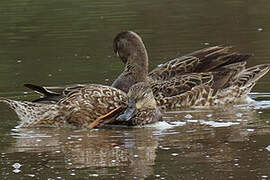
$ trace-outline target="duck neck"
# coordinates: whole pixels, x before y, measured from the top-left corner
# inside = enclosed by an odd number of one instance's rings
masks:
[[[133,77],[136,82],[144,82],[147,80],[148,72],[148,55],[144,46],[144,44],[142,47],[130,55],[128,59],[127,58],[127,62],[125,65],[125,69],[124,71],[131,73]]]

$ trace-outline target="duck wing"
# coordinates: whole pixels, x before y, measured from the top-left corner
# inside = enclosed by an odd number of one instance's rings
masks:
[[[155,99],[161,99],[165,97],[171,97],[177,95],[182,94],[188,91],[197,86],[204,85],[211,85],[214,77],[213,73],[209,72],[207,73],[191,73],[177,76],[172,78],[168,80],[161,80],[152,82],[151,85],[152,90],[155,97]]]
[[[161,65],[153,70],[149,73],[149,77],[153,80],[167,80],[175,76],[189,73],[202,72],[208,72],[215,71],[220,69],[224,66],[237,63],[244,62],[251,56],[249,55],[243,55],[236,52],[232,52],[231,47],[215,46],[213,47],[205,48],[175,59],[169,61]]]
[[[173,96],[165,96],[169,94],[162,94],[158,96],[157,101],[158,105],[163,109],[172,109],[185,107],[196,106],[211,106],[228,104],[232,104],[242,102],[247,102],[247,96],[256,82],[268,72],[270,68],[270,64],[263,64],[259,65],[245,69],[239,70],[237,68],[233,68],[233,66],[227,66],[228,68],[232,68],[230,72],[228,69],[221,71],[209,73],[209,81],[206,80],[205,83],[198,83],[188,87],[187,90]],[[241,68],[241,63],[237,63]]]
[[[64,113],[68,123],[78,127],[87,127],[93,122],[100,117],[105,115],[109,113],[120,106],[125,107],[127,102],[127,95],[122,91],[113,87],[95,84],[91,84],[84,88],[77,89],[70,92],[66,97],[62,99],[57,103],[61,109],[59,110]],[[119,108],[117,112],[114,112],[114,117],[118,115],[122,112],[123,108]],[[115,118],[112,118],[107,121],[102,121],[102,123],[108,123]]]

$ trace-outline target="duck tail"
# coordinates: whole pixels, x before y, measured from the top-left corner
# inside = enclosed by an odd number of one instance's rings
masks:
[[[54,101],[56,102],[62,97],[60,93],[57,93],[49,90],[44,87],[32,84],[24,84],[24,86],[28,88],[37,92],[43,96],[43,97],[40,98],[33,101],[34,102],[54,102]]]
[[[9,105],[13,104],[12,103],[11,101],[13,101],[3,97],[0,97],[0,102],[5,103]]]
[[[2,97],[0,97],[0,103],[2,102],[8,104],[11,109],[16,113],[18,117],[21,121],[20,127],[28,127],[35,126],[35,124],[38,124],[42,120],[46,119],[48,120],[52,119],[53,116],[56,116],[56,114],[51,112],[58,112],[58,105],[54,104],[49,105],[49,104],[34,103],[25,101],[20,101],[12,100]]]
[[[250,84],[254,84],[267,73],[270,69],[270,64],[260,64],[262,65],[258,65],[245,69],[237,74],[233,81],[233,84],[238,86],[239,87],[240,87],[250,86]]]

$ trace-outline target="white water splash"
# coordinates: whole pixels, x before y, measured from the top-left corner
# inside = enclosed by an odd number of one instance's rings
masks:
[[[241,123],[235,122],[223,122],[209,121],[200,120],[200,122],[199,120],[200,124],[204,124],[214,127],[228,127],[233,125],[237,125]]]

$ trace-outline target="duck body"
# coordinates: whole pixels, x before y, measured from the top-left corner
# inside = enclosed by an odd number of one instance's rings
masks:
[[[269,71],[269,64],[255,66],[250,68],[246,68],[246,63],[250,55],[241,54],[233,51],[231,47],[215,46],[199,50],[181,57],[169,61],[161,65],[148,73],[148,57],[146,49],[142,40],[137,34],[131,31],[127,31],[118,34],[115,38],[113,44],[114,51],[121,59],[125,66],[124,70],[113,83],[112,86],[127,93],[131,86],[139,82],[146,82],[150,84],[157,103],[162,109],[170,109],[193,106],[210,106],[232,104],[241,102],[245,102],[247,95],[255,84],[257,80]],[[47,102],[45,100],[56,99],[48,103],[55,103],[67,95],[71,87],[66,87],[59,90],[58,95],[49,87],[46,88],[38,86],[32,85],[28,88],[35,90],[44,94],[43,98],[36,100],[36,102]],[[87,85],[75,86],[78,89]]]
[[[72,91],[64,98],[59,101],[55,104],[50,104],[30,102],[23,102],[17,101],[1,98],[0,101],[7,103],[16,113],[21,121],[19,128],[20,127],[56,127],[71,126],[80,127],[84,128],[100,116],[108,113],[114,109],[120,106],[125,106],[127,102],[127,98],[126,93],[118,89],[107,86],[92,84],[92,85]]]
[[[166,110],[171,109],[176,109],[184,107],[196,107],[219,106],[227,105],[232,104],[247,103],[249,99],[248,94],[254,86],[258,80],[268,72],[270,68],[270,65],[266,64],[262,64],[264,65],[259,65],[239,71],[239,67],[235,66],[235,70],[231,69],[225,69],[220,71],[200,73],[191,73],[177,77],[171,79],[166,81],[156,81],[151,84],[152,89],[156,100],[159,107]]]
[[[251,56],[234,52],[233,52],[231,47],[217,46],[207,48],[202,49],[178,58],[169,61],[161,65],[150,72],[145,79],[151,86],[155,98],[159,107],[166,110],[171,109],[176,109],[184,107],[197,107],[216,106],[240,103],[246,103],[248,94],[257,81],[268,72],[270,68],[270,64],[263,64],[248,68],[246,68],[247,59]],[[114,41],[114,50],[119,57],[124,62],[125,66],[124,72],[117,78],[113,84],[115,88],[122,88],[117,85],[124,79],[123,76],[130,76],[136,74],[144,74],[148,67],[142,68],[128,68],[131,67],[137,67],[143,64],[147,65],[149,63],[143,63],[140,61],[148,61],[147,57],[147,52],[141,39],[131,31],[120,33]],[[132,42],[137,45],[136,51],[131,46]],[[139,59],[136,54],[146,54]],[[125,73],[127,70],[130,74]],[[141,44],[140,48],[137,44]],[[140,53],[135,52],[140,50]],[[130,55],[134,53],[136,55]]]
[[[128,95],[122,91],[113,87],[95,84],[72,91],[64,98],[59,101],[55,104],[50,104],[21,101],[16,101],[0,97],[0,102],[3,102],[9,105],[16,113],[21,121],[20,125],[17,127],[63,127],[68,126],[80,128],[86,128],[98,118],[109,113],[116,108],[121,107],[114,114],[114,115],[107,118],[100,124],[96,127],[100,127],[106,124],[113,124],[138,125],[142,125],[155,122],[161,119],[161,114],[157,107],[146,107],[137,111],[128,121],[117,122],[113,120],[123,112],[128,102]],[[133,89],[138,89],[132,92],[136,94],[139,90],[136,84],[135,84]]]

